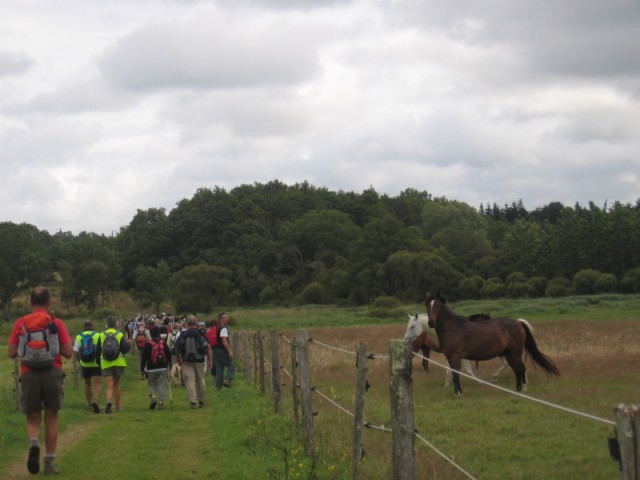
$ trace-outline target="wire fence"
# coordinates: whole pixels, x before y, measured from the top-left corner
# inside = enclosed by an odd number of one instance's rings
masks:
[[[480,384],[514,396],[518,398],[532,402],[602,424],[615,427],[617,422],[561,405],[508,389],[503,387],[462,372],[457,373]],[[437,447],[434,442],[429,440],[419,432],[420,428],[414,428],[414,434],[415,439],[446,461],[454,468],[467,478],[475,477],[453,459],[453,455],[448,455]],[[345,406],[318,387],[309,384],[309,390],[327,405],[345,415],[351,418],[358,418],[358,413]],[[323,342],[313,338],[307,338],[308,345],[313,345],[319,348],[353,357],[357,356],[358,352]],[[360,427],[387,433],[393,433],[393,429],[381,423],[362,419]],[[453,370],[448,366],[416,353],[412,353],[412,356],[418,358],[446,371]],[[294,349],[302,347],[293,340],[280,333],[279,337],[291,348],[292,358],[296,358]],[[294,374],[288,370],[279,358],[270,360],[280,363],[279,368],[289,379],[294,380]],[[389,359],[391,356],[371,353],[367,353],[366,358],[370,360],[378,360]],[[299,389],[301,384],[296,384],[295,388]],[[291,368],[297,368],[297,362]]]

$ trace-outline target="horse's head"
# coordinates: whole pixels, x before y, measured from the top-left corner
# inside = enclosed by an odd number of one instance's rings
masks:
[[[438,292],[434,294],[430,292],[426,292],[424,304],[427,310],[428,324],[429,328],[435,328],[440,311],[442,307],[446,302],[445,298]]]
[[[404,337],[404,341],[411,342],[417,338],[424,331],[425,325],[424,326],[425,320],[424,315],[414,314],[416,315],[408,315],[409,319]]]

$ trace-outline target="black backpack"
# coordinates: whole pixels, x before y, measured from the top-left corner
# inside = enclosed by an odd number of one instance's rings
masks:
[[[102,346],[102,356],[105,360],[110,361],[114,361],[118,358],[120,351],[120,346],[115,333],[111,333],[105,332],[105,339]]]
[[[206,340],[196,331],[191,331],[187,330],[181,334],[180,338],[181,340],[181,350],[182,359],[187,362],[202,362],[204,359],[204,351],[203,344],[207,344]]]

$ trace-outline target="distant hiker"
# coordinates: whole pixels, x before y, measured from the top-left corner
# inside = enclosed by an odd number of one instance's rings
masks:
[[[106,330],[100,334],[96,355],[101,368],[102,377],[104,377],[106,385],[106,391],[105,400],[106,402],[105,413],[108,414],[112,413],[112,400],[115,395],[115,407],[116,411],[121,411],[121,395],[120,380],[127,365],[124,355],[130,351],[130,346],[124,337],[123,333],[118,331],[118,319],[114,316],[109,316],[106,321]]]
[[[206,386],[203,362],[207,361],[209,368],[212,368],[212,353],[205,336],[198,329],[199,324],[195,315],[188,315],[186,323],[186,330],[180,333],[175,346],[178,362],[182,369],[182,377],[186,388],[192,410],[193,409],[204,406],[205,402]]]
[[[100,336],[100,332],[95,332],[91,320],[85,320],[82,332],[76,336],[73,348],[75,355],[81,367],[81,372],[84,383],[84,391],[88,406],[98,415],[100,412],[99,403],[102,387],[102,379],[101,368],[97,362],[96,353]]]
[[[133,334],[132,338],[132,342],[134,349],[134,354],[140,358],[143,350],[146,344],[151,338],[149,331],[143,321],[140,321],[136,329]],[[144,372],[142,370],[142,366],[140,361],[141,379],[145,378]]]
[[[218,316],[218,325],[216,328],[216,335],[217,337],[216,344],[213,348],[213,358],[215,373],[216,371],[215,382],[216,390],[220,390],[222,386],[231,387],[231,383],[234,377],[233,353],[231,348],[229,330],[227,325],[229,320],[227,312],[221,312]],[[225,374],[225,367],[226,369],[226,377]]]
[[[44,474],[59,474],[55,464],[55,459],[58,434],[58,411],[62,408],[64,394],[63,383],[64,375],[61,356],[71,358],[73,354],[71,339],[63,322],[48,312],[51,301],[49,289],[42,287],[36,287],[31,291],[30,302],[33,310],[31,314],[22,317],[17,320],[9,337],[7,351],[10,358],[21,357],[21,371],[20,382],[21,386],[20,405],[22,412],[26,414],[27,423],[26,428],[30,443],[27,465],[28,471],[32,474],[37,474],[40,469],[40,434],[44,408],[45,441]]]
[[[158,409],[163,409],[167,394],[168,379],[167,374],[168,368],[171,362],[171,352],[164,338],[162,338],[162,330],[165,327],[153,327],[150,331],[151,340],[145,346],[142,352],[141,364],[141,368],[146,371],[148,380],[150,401],[150,410],[155,409],[157,404]]]

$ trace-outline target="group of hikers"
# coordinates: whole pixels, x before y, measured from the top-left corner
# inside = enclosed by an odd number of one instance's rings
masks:
[[[170,388],[169,381],[185,386],[191,410],[205,407],[206,381],[207,372],[213,373],[215,389],[230,388],[234,377],[234,365],[228,326],[229,316],[224,311],[207,325],[191,313],[181,320],[169,315],[138,315],[121,327],[118,317],[109,316],[103,331],[95,329],[92,320],[84,321],[83,330],[72,340],[64,323],[49,312],[51,297],[49,290],[43,287],[37,287],[32,290],[30,299],[33,311],[17,320],[9,337],[8,348],[9,358],[21,358],[21,387],[20,406],[27,419],[27,434],[29,438],[28,471],[36,475],[40,470],[40,439],[41,425],[44,417],[44,440],[45,446],[44,473],[48,475],[58,474],[55,457],[58,432],[57,416],[63,402],[63,385],[62,356],[70,360],[74,355],[80,364],[87,406],[96,414],[101,413],[102,379],[105,379],[104,414],[122,411],[120,381],[128,364],[125,355],[131,352],[141,379],[146,379],[149,387],[149,410],[163,410]]]

